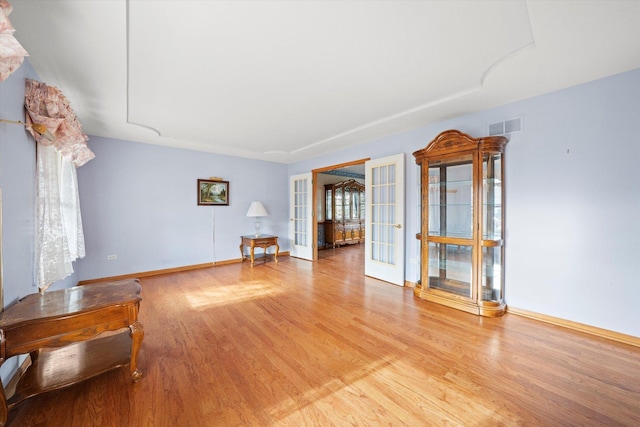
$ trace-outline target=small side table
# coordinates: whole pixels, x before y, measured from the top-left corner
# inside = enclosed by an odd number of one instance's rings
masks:
[[[246,259],[250,259],[251,265],[253,268],[255,259],[254,250],[256,247],[263,248],[265,263],[267,259],[267,248],[275,245],[275,253],[273,254],[274,262],[278,263],[277,257],[279,252],[278,237],[269,235],[261,235],[257,237],[254,235],[241,236],[241,243],[239,247],[240,249],[242,261]],[[245,254],[245,248],[249,248],[249,255]]]
[[[73,287],[66,289],[30,294],[7,308],[0,316],[0,365],[17,354],[29,354],[32,362],[21,377],[12,396],[8,399],[0,383],[0,426],[6,426],[9,410],[23,400],[41,393],[66,387],[128,363],[132,381],[137,381],[143,376],[137,365],[137,358],[144,336],[143,326],[138,320],[141,286],[136,279]]]

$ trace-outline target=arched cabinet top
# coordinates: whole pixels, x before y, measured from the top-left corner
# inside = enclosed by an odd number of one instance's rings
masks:
[[[413,153],[417,163],[421,163],[426,158],[436,156],[440,156],[478,150],[482,152],[504,152],[504,148],[508,142],[507,138],[503,136],[490,136],[478,138],[474,138],[458,130],[447,130],[438,135],[424,148]]]

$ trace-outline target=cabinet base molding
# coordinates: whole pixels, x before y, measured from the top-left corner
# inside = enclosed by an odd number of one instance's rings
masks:
[[[436,290],[414,288],[414,295],[415,295],[424,300],[436,303],[460,310],[469,313],[486,317],[500,317],[504,315],[506,311],[506,306],[503,302],[497,303],[481,302],[480,304],[461,298],[449,295],[443,292],[439,292]]]
[[[520,316],[566,328],[589,334],[595,336],[631,345],[636,347],[640,347],[640,337],[637,337],[609,330],[588,325],[560,318],[547,315],[509,306],[507,310],[508,313]]]

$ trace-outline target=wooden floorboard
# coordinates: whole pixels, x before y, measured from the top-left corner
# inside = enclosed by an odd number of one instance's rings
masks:
[[[145,376],[137,383],[130,382],[127,368],[120,368],[74,386],[30,399],[10,411],[9,426],[377,426],[381,425],[526,426],[640,426],[640,348],[508,314],[501,318],[482,318],[414,298],[413,291],[363,276],[363,245],[322,251],[317,263],[286,257],[253,268],[245,263],[144,278],[140,319],[146,331],[138,363]]]

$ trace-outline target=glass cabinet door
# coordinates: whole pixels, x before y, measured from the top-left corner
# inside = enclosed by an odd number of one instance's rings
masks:
[[[351,189],[349,186],[345,186],[344,189],[344,201],[343,205],[344,211],[344,217],[347,221],[351,218]]]
[[[333,205],[332,196],[332,190],[327,188],[326,192],[325,205],[325,220],[331,221],[332,219],[332,203]]]
[[[483,159],[483,227],[482,231],[483,239],[488,240],[497,240],[502,239],[502,156],[499,152],[495,154],[484,154]]]
[[[482,247],[482,274],[481,293],[480,297],[482,301],[500,302],[503,298],[502,291],[502,247]]]
[[[342,188],[335,188],[335,213],[334,211],[335,220],[342,220],[343,218],[343,205],[342,192]]]
[[[473,154],[447,160],[430,162],[428,168],[429,175],[428,190],[428,257],[429,287],[467,298],[472,298],[473,268],[473,211],[474,205],[473,182]]]
[[[355,219],[355,220],[359,219],[359,206],[360,202],[359,201],[360,197],[360,193],[358,189],[355,189],[352,196],[352,215],[351,219]]]
[[[503,240],[502,236],[503,222],[502,202],[503,198],[502,181],[502,153],[483,153],[483,171],[482,194],[483,201],[482,212],[482,280],[480,297],[482,301],[500,302],[503,298],[502,291],[503,251]]]
[[[429,164],[428,214],[429,236],[454,237],[469,239],[473,237],[473,155],[468,155],[450,163],[440,162],[433,164]]]
[[[438,289],[450,293],[468,298],[472,298],[472,259],[473,247],[470,245],[455,245],[442,243],[428,242],[429,247],[428,251],[429,255],[428,263],[429,279],[429,287],[433,289]]]

